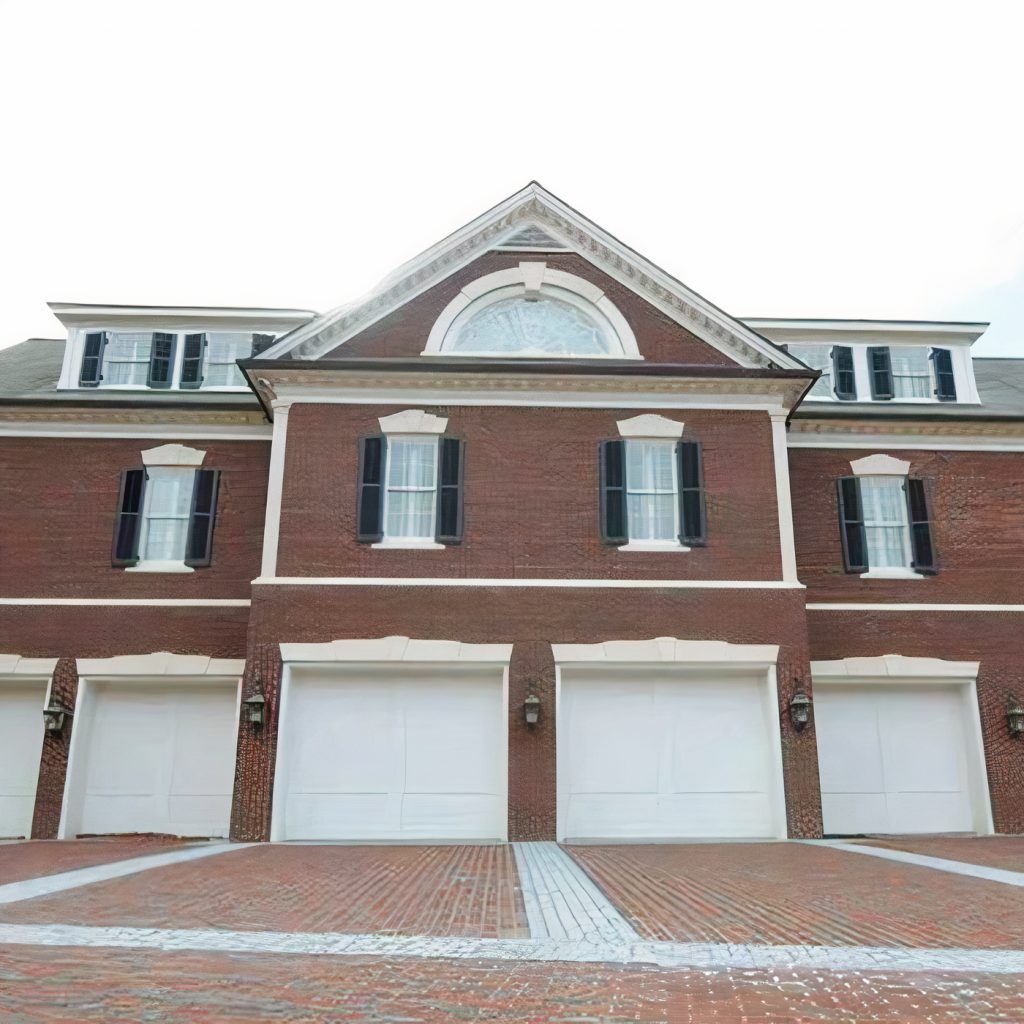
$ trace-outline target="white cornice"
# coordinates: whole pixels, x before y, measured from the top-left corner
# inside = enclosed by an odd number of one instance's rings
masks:
[[[878,422],[823,420],[817,421],[797,416],[791,423],[787,439],[788,448],[883,449],[957,450],[980,451],[1024,451],[1024,421],[969,420],[951,417],[938,421],[902,421],[890,418]]]
[[[796,332],[808,335],[839,332],[861,335],[880,335],[884,334],[901,335],[907,338],[917,335],[941,337],[946,342],[958,339],[969,342],[976,340],[989,327],[988,323],[935,322],[929,321],[849,320],[825,319],[745,318],[741,322],[754,329],[769,336],[776,332]]]
[[[50,302],[49,307],[57,319],[67,328],[131,326],[159,328],[163,326],[185,328],[206,326],[222,328],[238,327],[256,330],[260,328],[290,330],[315,318],[315,311],[273,308],[162,306],[133,306],[106,304],[86,304]]]
[[[294,358],[317,359],[509,238],[527,224],[535,224],[703,340],[743,366],[767,366],[773,364],[800,370],[803,364],[779,350],[740,321],[735,320],[552,195],[535,181],[398,269],[365,297],[331,311],[296,329],[264,353],[264,359],[287,355]]]

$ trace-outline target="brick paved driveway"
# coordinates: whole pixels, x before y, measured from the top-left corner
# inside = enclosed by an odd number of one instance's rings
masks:
[[[665,969],[637,962],[579,963],[559,955],[543,962],[519,962],[507,952],[531,941],[515,859],[508,847],[258,846],[70,888],[62,892],[0,904],[0,1022],[100,1021],[123,1022],[358,1021],[404,1022],[503,1021],[569,1024],[648,1021],[766,1024],[778,1022],[1024,1022],[1024,975],[993,968],[986,956],[1011,956],[1024,949],[1024,888],[821,847],[787,844],[573,847],[567,853],[585,868],[643,940],[753,943],[752,950],[803,942],[838,960],[828,967]],[[90,936],[125,924],[146,929],[153,946],[168,929],[201,928],[214,935],[286,933],[359,932],[441,937],[432,941],[477,943],[467,953],[369,956],[154,948],[97,946],[12,937],[18,927],[41,928],[80,924]],[[99,842],[0,846],[0,885],[16,880],[42,858],[56,872],[97,863]],[[955,946],[976,948],[962,969],[868,970],[843,967],[842,956],[866,946],[919,951],[927,959]],[[964,862],[985,863],[987,840],[944,840]],[[167,848],[110,842],[106,848],[111,861]],[[503,946],[505,959],[480,953],[491,942]]]

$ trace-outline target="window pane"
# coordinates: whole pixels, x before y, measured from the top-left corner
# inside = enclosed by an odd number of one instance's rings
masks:
[[[433,489],[435,481],[437,457],[437,440],[432,437],[424,440],[415,440],[395,439],[390,442],[388,450],[388,482],[389,488],[427,487]]]
[[[822,374],[809,393],[809,397],[833,397],[831,379],[832,366],[831,357],[831,345],[812,345],[796,344],[788,346],[790,353],[814,369],[822,371]]]
[[[519,294],[492,302],[484,307],[444,340],[444,350],[466,354],[479,353],[551,356],[560,355],[603,355],[619,349],[617,339],[611,338],[599,322],[574,303],[557,297],[558,289],[548,289],[541,293],[528,296]]]
[[[676,498],[674,494],[638,494],[628,493],[627,498],[629,537],[630,541],[677,541],[675,521]]]
[[[891,347],[890,352],[893,379],[894,397],[901,398],[932,398],[932,388],[931,371],[928,350],[922,347]]]
[[[251,353],[253,336],[249,333],[229,332],[208,332],[203,386],[208,387],[246,384],[244,378],[235,363],[236,359],[247,358]]]
[[[627,444],[627,487],[629,491],[644,491],[657,490],[674,492],[674,468],[675,446],[672,442],[642,441],[629,440]]]
[[[911,563],[907,509],[904,490],[904,479],[900,477],[861,477],[861,494],[868,551],[868,563],[870,568],[885,567],[909,567]]]
[[[390,538],[425,539],[433,539],[433,525],[435,494],[433,490],[427,491],[389,491],[386,527],[386,536]]]
[[[102,383],[108,385],[138,385],[143,386],[147,385],[152,338],[152,334],[148,332],[117,332],[109,334],[109,340],[105,355]]]
[[[149,470],[146,494],[146,504],[140,548],[141,557],[145,560],[179,561],[184,559],[191,506],[194,477],[194,470],[165,467],[154,467]]]

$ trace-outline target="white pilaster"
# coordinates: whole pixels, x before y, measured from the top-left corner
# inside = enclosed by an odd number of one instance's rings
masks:
[[[770,412],[772,429],[781,554],[782,579],[787,582],[798,582],[797,570],[787,445],[786,412]]]
[[[261,576],[266,577],[276,575],[286,444],[288,421],[291,402],[276,400],[272,404],[274,411],[274,423],[269,471]]]

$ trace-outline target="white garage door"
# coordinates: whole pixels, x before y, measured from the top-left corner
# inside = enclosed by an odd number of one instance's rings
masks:
[[[892,686],[888,684],[860,686],[820,685],[815,688],[815,716],[822,797],[824,833],[831,835],[973,831],[967,715],[961,686]]]
[[[447,677],[439,674],[384,678],[355,677],[328,670],[309,672],[296,670],[289,681],[278,758],[274,838],[323,840],[502,839],[507,835],[506,762],[506,727],[500,676]]]
[[[0,838],[24,837],[30,835],[44,730],[42,713],[46,688],[43,682],[12,682],[0,681]]]
[[[153,832],[187,836],[227,836],[229,826],[237,735],[237,683],[181,684],[170,686],[142,681],[129,684],[89,684],[82,732],[74,746],[69,783],[73,796],[66,835]]]
[[[614,678],[598,679],[573,678],[563,673],[559,730],[559,835],[566,839],[663,839],[693,837],[774,837],[780,835],[779,774],[763,679]]]

